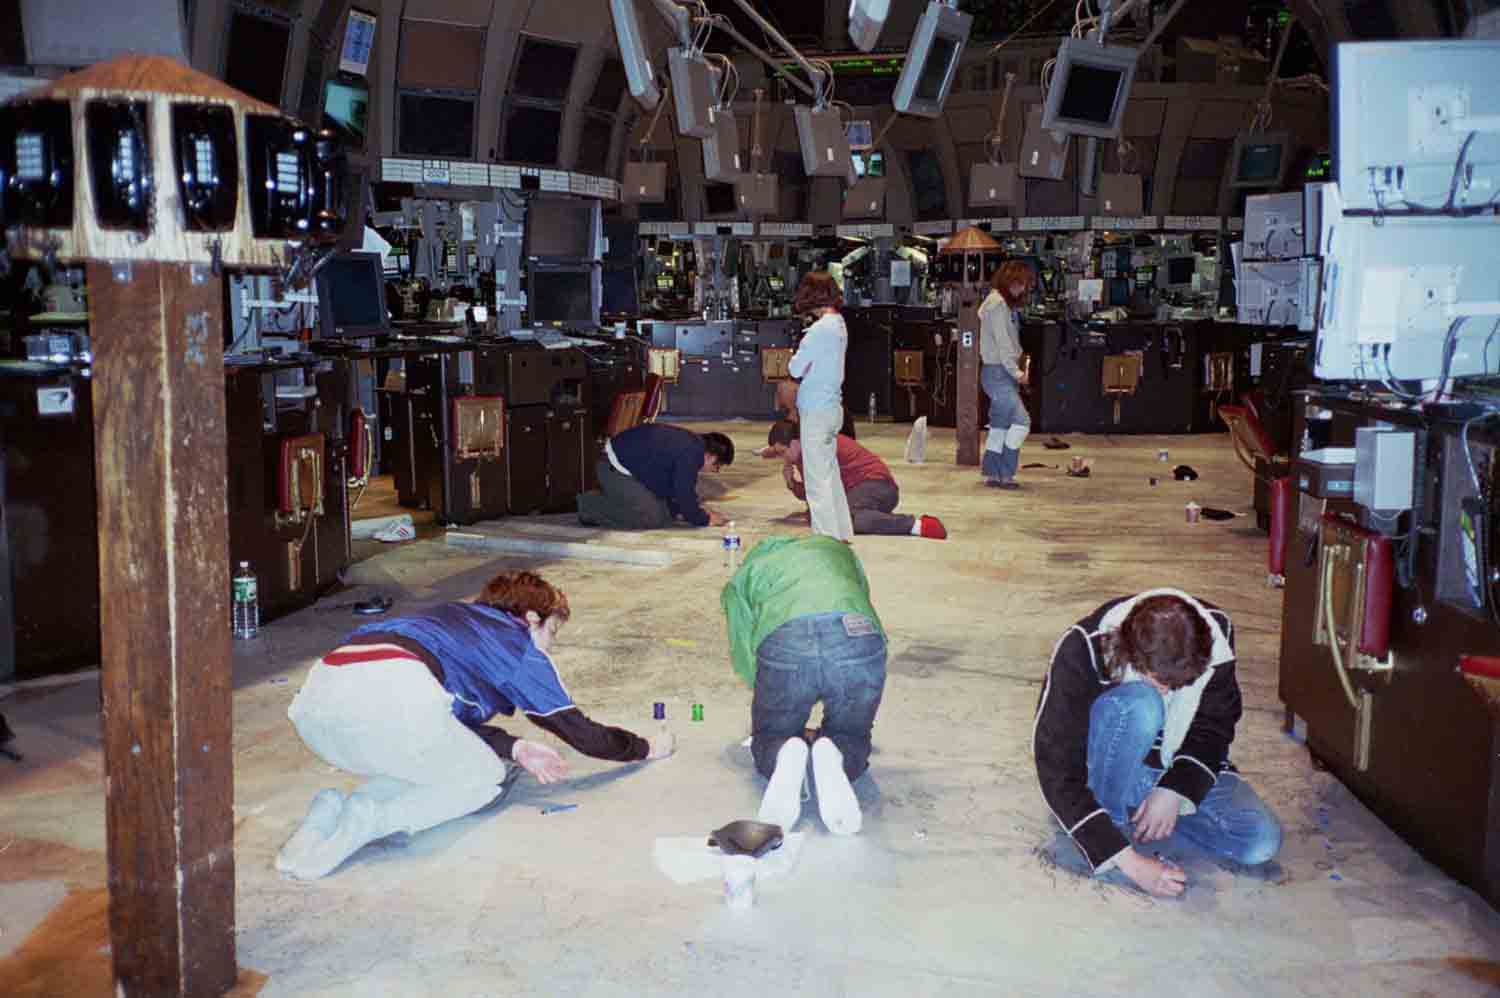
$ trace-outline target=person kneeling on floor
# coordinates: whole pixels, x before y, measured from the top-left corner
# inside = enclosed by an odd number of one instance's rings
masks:
[[[755,546],[721,592],[734,670],[753,687],[751,748],[757,770],[769,780],[757,818],[791,832],[800,818],[802,792],[810,758],[820,814],[829,831],[839,835],[854,835],[862,826],[862,815],[852,785],[868,768],[873,726],[886,679],[887,644],[881,623],[870,603],[868,581],[851,547],[827,535],[767,538]],[[822,728],[809,736],[805,727],[815,703],[823,702]]]
[[[697,494],[698,476],[703,471],[717,472],[733,463],[735,450],[732,440],[721,432],[700,434],[666,423],[647,423],[621,432],[608,440],[596,467],[600,490],[577,495],[578,518],[583,525],[620,529],[658,529],[670,526],[677,517],[694,527],[719,526],[729,521],[722,513],[701,506]]]
[[[1057,643],[1039,703],[1034,728],[1034,753],[1040,785],[1048,806],[1098,876],[1116,868],[1145,891],[1158,896],[1178,896],[1186,886],[1184,870],[1135,846],[1165,839],[1175,833],[1210,853],[1252,866],[1270,861],[1279,850],[1283,835],[1278,821],[1227,758],[1243,705],[1235,673],[1232,626],[1227,613],[1175,590],[1160,589],[1108,602],[1068,630]]]
[[[897,514],[893,512],[900,501],[899,488],[888,466],[879,457],[849,437],[839,433],[836,439],[836,460],[847,499],[855,534],[886,535],[908,535],[942,540],[947,536],[943,523],[935,516]],[[806,500],[801,447],[796,424],[783,420],[772,425],[768,435],[767,457],[779,457],[784,461],[783,476],[788,489],[799,499]]]
[[[497,574],[475,602],[446,603],[417,614],[365,625],[313,666],[287,714],[308,748],[330,765],[368,779],[348,796],[327,788],[314,797],[305,821],[276,857],[276,869],[292,877],[311,881],[329,874],[365,844],[397,832],[414,833],[473,812],[500,797],[509,766],[518,765],[545,784],[564,778],[568,765],[554,748],[515,737],[484,722],[520,708],[530,721],[590,757],[620,762],[662,758],[674,752],[675,738],[668,731],[649,739],[592,721],[574,705],[549,654],[559,628],[570,617],[566,596],[533,572]]]

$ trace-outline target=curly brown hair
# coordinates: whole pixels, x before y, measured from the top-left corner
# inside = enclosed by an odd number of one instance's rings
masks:
[[[1133,665],[1137,672],[1153,677],[1171,689],[1177,689],[1195,682],[1208,667],[1213,643],[1211,630],[1201,614],[1191,604],[1177,596],[1159,595],[1146,598],[1136,604],[1116,632],[1104,634],[1101,639],[1104,652],[1105,678],[1114,682],[1122,679],[1127,666]]]
[[[838,311],[844,306],[844,297],[832,275],[825,271],[811,271],[802,278],[795,293],[794,308],[798,315],[810,314],[822,308],[831,308]]]
[[[479,602],[522,618],[529,612],[535,612],[544,620],[554,615],[564,622],[570,618],[570,610],[566,595],[558,588],[534,573],[527,571],[500,573],[488,582],[478,598]]]
[[[1009,305],[1015,307],[1023,303],[1019,300],[1012,300],[1010,290],[1013,284],[1024,284],[1027,294],[1035,287],[1037,280],[1035,272],[1029,264],[1017,259],[1011,259],[1005,261],[995,272],[992,278],[992,288],[1001,294]]]

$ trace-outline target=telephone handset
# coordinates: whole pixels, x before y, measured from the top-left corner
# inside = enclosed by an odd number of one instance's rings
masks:
[[[172,140],[180,202],[182,206],[184,227],[190,231],[225,231],[234,227],[238,201],[238,160],[233,111],[229,106],[179,103],[172,106]]]
[[[149,146],[148,107],[144,101],[94,100],[86,108],[88,150],[97,221],[102,227],[148,233],[153,225],[154,185],[153,162]]]
[[[342,149],[330,131],[318,132],[287,117],[251,114],[245,116],[252,232],[255,237],[324,241],[337,239],[343,228],[346,208],[343,195],[348,167]]]
[[[46,228],[72,227],[74,210],[74,177],[71,109],[67,100],[18,101],[0,109],[0,223],[6,228],[17,225]]]

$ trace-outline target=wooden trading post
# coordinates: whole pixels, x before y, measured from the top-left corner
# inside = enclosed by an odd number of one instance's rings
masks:
[[[11,257],[86,264],[88,278],[97,486],[110,932],[116,995],[157,997],[219,995],[235,984],[232,719],[222,285],[218,263],[250,268],[274,267],[289,250],[286,240],[254,238],[246,192],[245,116],[281,113],[169,59],[129,56],[86,69],[21,96],[3,108],[18,143],[41,137],[54,170],[29,205],[14,195],[8,203],[19,215],[5,220]],[[233,115],[235,137],[218,172],[237,177],[226,222],[212,231],[189,231],[179,189],[172,131],[174,109],[196,105]],[[91,162],[118,144],[91,149],[87,114],[94,106],[128,107],[131,133],[145,142],[127,172]],[[132,228],[102,226],[94,178],[143,173],[150,176],[147,213]],[[71,182],[72,207],[55,193]],[[47,125],[71,117],[71,130]]]
[[[961,261],[958,271],[963,279],[953,283],[958,302],[958,341],[955,402],[956,444],[956,464],[974,466],[980,464],[981,451],[980,440],[979,381],[981,361],[979,346],[980,336],[978,310],[988,291],[981,262],[985,253],[998,253],[1001,248],[998,242],[982,230],[972,227],[957,232],[941,250],[942,255],[956,257]]]

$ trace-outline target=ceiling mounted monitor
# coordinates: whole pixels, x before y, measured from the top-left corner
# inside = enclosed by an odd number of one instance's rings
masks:
[[[372,53],[377,23],[376,15],[351,7],[347,18],[339,65],[340,72],[362,76],[366,74]]]
[[[323,124],[334,131],[349,149],[358,151],[364,149],[366,143],[370,92],[368,84],[363,78],[349,76],[327,80],[324,89]]]
[[[710,137],[713,133],[712,108],[716,89],[711,69],[702,55],[680,47],[674,47],[667,51],[676,124],[679,134],[701,139]]]
[[[834,176],[848,179],[854,176],[848,140],[837,108],[831,106],[820,109],[800,105],[793,107],[804,169],[807,176]]]
[[[610,0],[610,8],[615,27],[615,35],[631,95],[645,110],[654,110],[660,100],[661,94],[655,78],[655,71],[648,56],[645,39],[641,29],[635,0]]]
[[[1500,189],[1500,134],[1493,125],[1500,115],[1500,86],[1496,85],[1495,67],[1500,64],[1500,41],[1451,40],[1337,44],[1332,59],[1332,116],[1334,180],[1339,184],[1346,210],[1397,212],[1446,206],[1456,173],[1464,177],[1454,190],[1453,206],[1460,209],[1489,203]]]
[[[1236,138],[1232,156],[1233,171],[1230,182],[1230,187],[1252,189],[1276,189],[1281,187],[1286,176],[1290,154],[1290,137],[1288,132],[1244,133]]]
[[[731,109],[722,107],[713,111],[713,134],[702,141],[705,180],[732,184],[743,171],[739,140],[738,125]]]
[[[161,54],[183,62],[188,62],[184,38],[183,5],[177,0],[133,0],[129,3],[104,4],[94,0],[21,0],[19,12],[10,4],[11,30],[24,38],[25,60],[27,64],[78,67],[128,54]]]
[[[1118,138],[1137,63],[1137,49],[1102,45],[1089,40],[1065,38],[1058,51],[1055,68],[1043,113],[1042,127],[1050,131],[1101,138]]]
[[[875,47],[890,11],[891,0],[851,0],[849,7],[849,35],[856,48],[867,53]]]
[[[940,114],[949,92],[972,25],[972,16],[933,0],[928,5],[919,21],[910,46],[894,93],[893,104],[897,112],[933,118]]]

